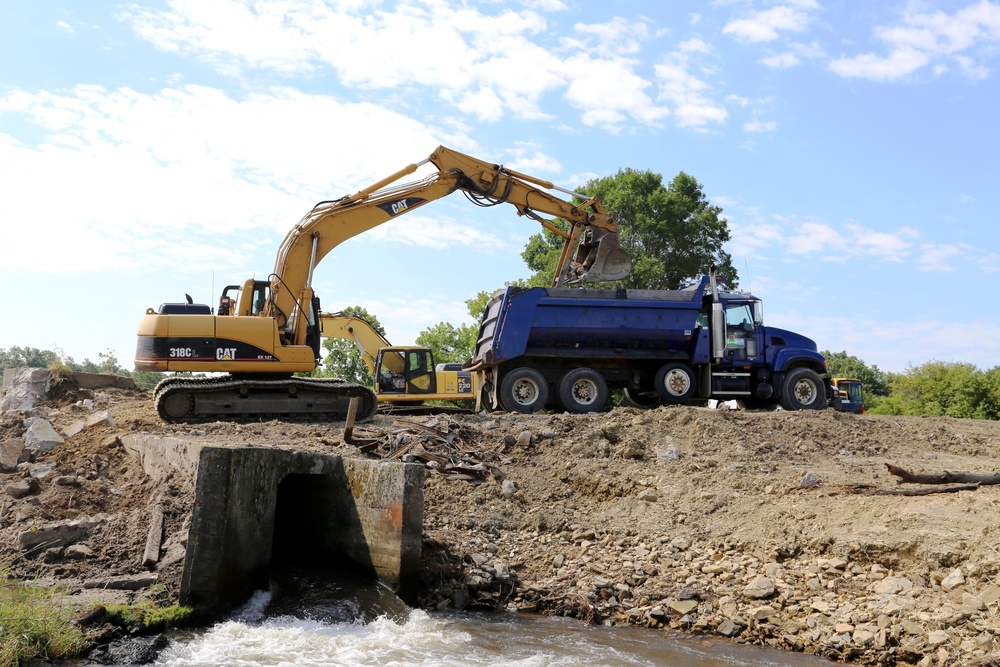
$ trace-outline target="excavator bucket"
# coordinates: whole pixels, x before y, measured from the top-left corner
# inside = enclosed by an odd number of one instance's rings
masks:
[[[632,266],[631,258],[620,248],[618,233],[590,228],[587,232],[577,248],[576,257],[565,266],[558,280],[558,284],[572,284],[576,283],[621,280],[630,274]]]

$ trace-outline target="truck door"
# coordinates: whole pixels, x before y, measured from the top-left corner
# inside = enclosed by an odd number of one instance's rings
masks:
[[[726,318],[726,351],[725,358],[729,361],[736,363],[755,360],[759,353],[760,346],[757,336],[752,304],[747,302],[728,303],[725,308]]]

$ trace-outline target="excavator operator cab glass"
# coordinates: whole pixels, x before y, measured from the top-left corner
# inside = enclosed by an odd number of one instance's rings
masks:
[[[250,314],[255,316],[261,314],[266,304],[268,292],[270,286],[268,282],[264,281],[254,281],[253,290],[253,294]]]
[[[397,350],[380,350],[377,357],[376,370],[379,393],[406,393],[406,361],[405,352]]]

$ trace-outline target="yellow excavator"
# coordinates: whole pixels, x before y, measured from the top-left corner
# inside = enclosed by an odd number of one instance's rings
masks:
[[[427,401],[474,401],[476,411],[481,407],[482,373],[461,370],[462,363],[434,364],[433,353],[430,349],[418,346],[393,346],[366,319],[342,313],[321,313],[319,318],[322,338],[341,338],[354,343],[374,379],[373,390],[378,402],[395,406],[414,406]]]
[[[182,375],[165,378],[153,392],[158,415],[166,422],[256,418],[346,419],[351,399],[358,398],[357,421],[369,419],[377,410],[377,399],[372,389],[335,379],[296,377],[293,373],[312,371],[320,362],[321,317],[319,300],[312,288],[314,271],[321,260],[340,243],[435,200],[461,190],[474,205],[491,206],[505,203],[565,239],[553,282],[554,286],[622,279],[631,272],[631,260],[619,246],[618,225],[598,199],[556,187],[552,183],[439,146],[428,158],[410,165],[349,196],[319,203],[288,232],[278,251],[273,272],[266,281],[250,279],[224,289],[216,314],[208,304],[164,303],[156,310],[149,308],[139,326],[135,365],[136,370],[166,372],[225,373],[219,376],[195,377]],[[417,182],[397,183],[428,162],[438,170]],[[543,216],[558,217],[570,223],[569,232]],[[580,199],[576,204],[552,194],[554,190]]]

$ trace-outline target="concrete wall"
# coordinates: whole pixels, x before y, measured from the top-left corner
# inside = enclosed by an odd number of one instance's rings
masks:
[[[269,567],[275,555],[329,557],[331,566],[337,566],[337,557],[346,558],[394,589],[405,602],[415,603],[422,534],[423,502],[423,466],[350,459],[317,453],[267,448],[236,448],[204,446],[200,451],[195,489],[196,497],[189,534],[181,588],[181,602],[211,613],[225,610],[246,600],[255,590],[267,588]]]

